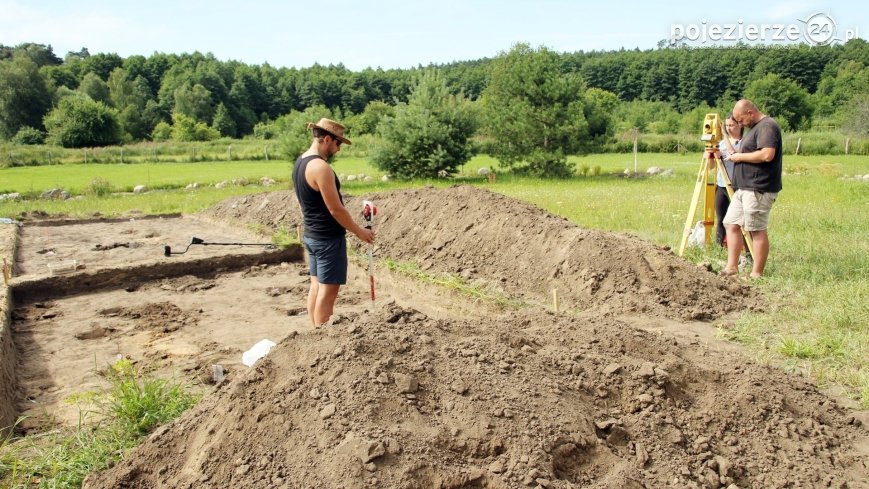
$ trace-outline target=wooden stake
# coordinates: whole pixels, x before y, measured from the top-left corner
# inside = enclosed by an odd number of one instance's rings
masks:
[[[7,261],[4,257],[3,260],[3,277],[5,286],[7,287],[9,286],[10,272],[7,262]]]
[[[796,146],[795,155],[798,155],[799,153],[801,142],[801,138],[802,137],[798,138],[798,142]]]
[[[558,290],[553,288],[552,292],[553,296],[553,300],[554,310],[557,314],[559,311],[559,307]]]

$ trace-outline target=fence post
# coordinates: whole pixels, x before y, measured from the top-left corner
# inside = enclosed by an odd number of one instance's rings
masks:
[[[48,161],[49,165],[52,165],[52,155],[50,151],[48,152],[47,153]]]
[[[228,161],[231,161],[232,159],[232,147],[231,143],[228,147]]]
[[[265,145],[264,148],[264,153],[266,161],[269,161],[268,149],[268,145]]]
[[[848,155],[849,153],[850,138],[849,137],[845,139],[845,155]]]
[[[799,153],[800,148],[801,144],[801,137],[797,139],[799,140],[798,141],[795,152],[795,155],[798,155]]]

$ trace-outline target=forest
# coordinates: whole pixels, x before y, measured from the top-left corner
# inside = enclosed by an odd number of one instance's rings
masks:
[[[500,60],[516,55],[544,58],[547,68],[533,75],[542,77],[534,91],[562,91],[536,94],[539,103],[568,104],[572,98],[607,102],[598,106],[599,126],[584,135],[598,144],[567,148],[573,151],[613,149],[605,144],[626,130],[658,134],[692,133],[707,110],[727,111],[738,98],[750,97],[767,113],[775,117],[786,131],[829,131],[861,138],[869,133],[869,44],[858,38],[844,44],[829,46],[737,46],[712,48],[662,47],[657,49],[560,53],[519,43],[497,57],[404,69],[369,68],[353,72],[341,64],[291,68],[218,60],[211,54],[198,53],[137,55],[124,58],[112,53],[91,53],[85,48],[58,57],[50,45],[31,43],[0,47],[0,140],[21,144],[52,144],[69,148],[105,146],[155,140],[210,140],[220,138],[274,138],[285,127],[279,121],[292,114],[324,114],[346,122],[350,135],[377,134],[379,123],[407,102],[425,74],[433,72],[451,95],[481,109],[469,112],[479,118],[495,109],[485,102],[495,83]],[[488,135],[487,124],[465,124],[464,128]],[[510,91],[501,90],[500,103],[510,105]],[[583,116],[590,122],[595,115],[586,108]],[[514,91],[518,101],[532,95]],[[518,73],[515,82],[521,84],[523,75]],[[550,84],[553,79],[569,81]]]

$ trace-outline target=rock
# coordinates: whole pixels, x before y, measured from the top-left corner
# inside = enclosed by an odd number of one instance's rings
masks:
[[[655,365],[650,362],[644,362],[641,366],[637,373],[638,377],[647,379],[653,377],[655,374]]]
[[[381,177],[381,181],[386,182],[387,182],[391,179],[390,175],[384,175]]]
[[[639,465],[643,467],[647,464],[649,460],[649,456],[643,444],[639,443],[636,443],[635,448],[636,460]]]
[[[503,462],[499,461],[501,460],[496,460],[496,461],[492,463],[488,466],[488,470],[493,473],[499,474],[504,472],[505,468]]]
[[[144,185],[136,185],[133,189],[133,193],[138,194],[139,194],[143,193],[147,191],[147,187]]]
[[[457,379],[450,385],[450,389],[459,394],[463,395],[468,392],[469,388],[467,384],[463,381],[461,379]]]
[[[275,185],[276,181],[266,176],[264,176],[260,178],[260,185],[268,187],[271,186]]]
[[[220,189],[225,188],[228,184],[228,182],[226,181],[221,181],[214,185],[214,186],[216,189]]]
[[[648,168],[646,172],[647,174],[652,175],[656,175],[661,173],[662,169],[661,168],[656,166],[651,166],[653,167]]]
[[[481,167],[483,168],[478,169],[477,174],[483,176],[487,175],[492,172],[490,170],[490,169],[486,167]]]
[[[717,489],[720,485],[720,479],[717,473],[713,470],[707,467],[703,471],[702,477],[702,481],[705,487],[712,489]]]
[[[364,447],[364,451],[360,457],[365,464],[372,461],[379,457],[383,456],[387,453],[386,448],[383,443],[371,441]]]
[[[602,421],[596,421],[595,424],[596,427],[601,430],[606,430],[618,424],[618,421],[613,418],[609,418]]]
[[[616,363],[610,363],[604,370],[604,374],[607,376],[612,376],[622,370],[622,366]]]
[[[347,181],[349,182],[354,181],[357,179],[356,175],[348,175],[346,178]]]
[[[393,375],[395,383],[398,389],[398,392],[402,394],[409,393],[413,393],[417,392],[418,388],[418,383],[417,378],[411,375],[399,374],[397,373]]]
[[[322,409],[319,414],[320,418],[325,420],[331,418],[336,412],[336,406],[333,402],[333,404],[329,404]]]
[[[187,189],[195,189],[199,187],[199,184],[196,182],[194,182],[189,184],[184,188]]]

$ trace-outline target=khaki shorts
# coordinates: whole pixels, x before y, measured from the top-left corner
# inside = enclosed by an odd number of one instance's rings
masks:
[[[725,216],[723,220],[723,225],[737,225],[746,231],[762,231],[767,229],[771,208],[777,197],[778,192],[760,192],[740,189],[735,192],[732,199]]]

